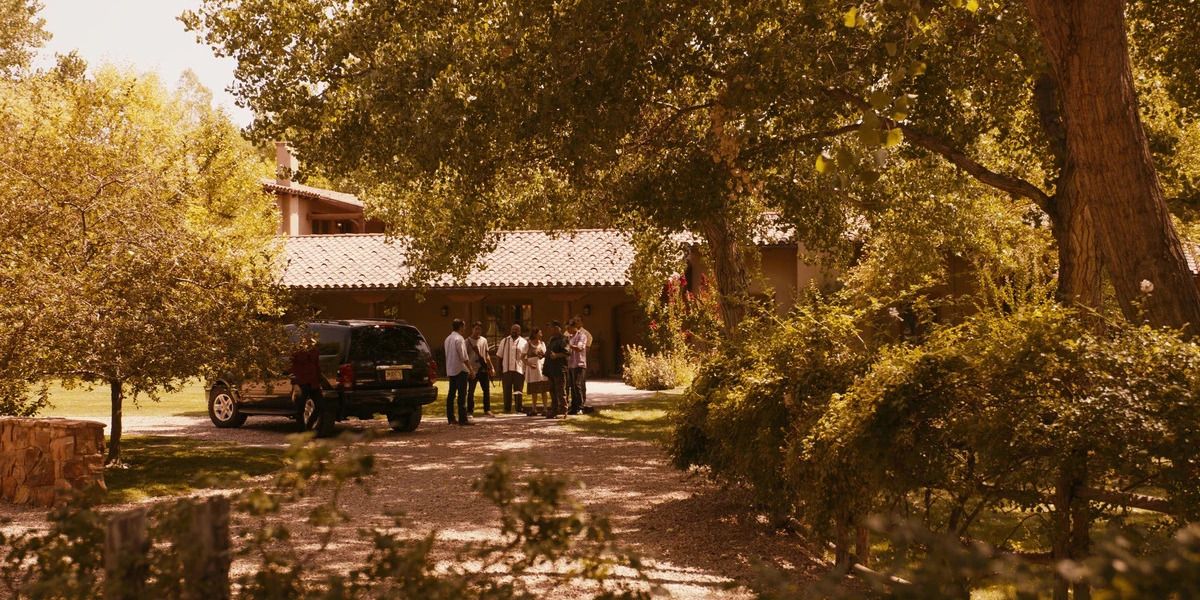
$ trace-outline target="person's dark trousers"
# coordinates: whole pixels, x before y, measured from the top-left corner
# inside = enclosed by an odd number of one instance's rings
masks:
[[[467,423],[467,417],[466,392],[468,379],[468,375],[465,371],[456,375],[448,377],[449,384],[449,388],[446,399],[446,412],[449,423],[453,424],[456,422],[454,410],[456,405],[458,412],[458,423]]]
[[[571,402],[568,414],[578,414],[582,409],[584,398],[583,386],[585,379],[584,372],[586,368],[580,367],[569,368],[568,379],[568,383],[570,390]]]
[[[475,392],[477,384],[481,387],[482,393],[482,407],[484,412],[490,412],[490,377],[487,371],[481,370],[476,375],[475,379],[469,382],[467,394],[467,414],[474,414],[474,404]]]
[[[523,409],[523,396],[522,392],[524,385],[524,374],[513,371],[507,371],[502,374],[502,383],[504,410],[506,413],[512,411],[515,403],[515,409],[520,413]]]
[[[580,409],[587,405],[587,381],[588,377],[587,368],[581,368],[578,375],[579,379],[579,385],[581,398]]]
[[[547,375],[550,390],[551,404],[549,414],[551,416],[557,416],[566,413],[566,382],[565,371],[558,373],[551,373]]]

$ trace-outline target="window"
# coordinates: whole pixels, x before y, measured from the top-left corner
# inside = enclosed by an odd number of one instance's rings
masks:
[[[495,339],[509,334],[510,328],[513,323],[520,323],[522,327],[522,334],[527,336],[534,326],[532,304],[505,304],[503,305],[485,305],[484,310],[484,325],[485,335],[491,339]]]
[[[416,329],[407,326],[391,327],[376,326],[353,329],[350,346],[350,361],[369,360],[413,360],[421,350],[424,350],[425,343]]]

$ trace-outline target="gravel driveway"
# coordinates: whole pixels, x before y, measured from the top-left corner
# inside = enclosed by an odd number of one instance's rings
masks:
[[[367,492],[353,491],[347,498],[346,507],[355,518],[340,538],[355,539],[355,530],[368,524],[386,525],[385,512],[398,511],[406,516],[415,533],[436,529],[445,544],[493,535],[498,513],[470,488],[494,457],[507,453],[517,471],[542,465],[568,475],[581,484],[574,496],[593,511],[609,515],[620,541],[641,554],[651,566],[650,577],[676,598],[727,598],[750,597],[741,585],[760,563],[771,564],[805,579],[825,568],[796,535],[774,532],[761,517],[745,514],[745,498],[671,467],[662,449],[647,442],[581,433],[564,421],[508,415],[477,419],[472,427],[449,426],[444,420],[428,418],[414,434],[396,434],[386,430],[386,421],[340,423],[340,429],[380,428],[380,437],[371,442],[378,470]],[[283,419],[252,418],[241,429],[217,430],[203,417],[137,417],[125,422],[129,434],[183,435],[192,438],[281,446],[292,425]],[[637,400],[648,395],[617,382],[589,381],[589,403],[602,411],[604,406]],[[337,560],[345,560],[366,549],[352,542],[339,548]],[[32,514],[0,507],[0,511],[25,522]]]

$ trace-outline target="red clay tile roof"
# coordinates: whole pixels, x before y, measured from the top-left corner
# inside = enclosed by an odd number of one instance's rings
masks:
[[[288,185],[279,184],[275,179],[264,178],[260,181],[265,190],[276,193],[289,193],[304,197],[322,200],[361,211],[364,207],[364,203],[352,194],[308,186],[293,182]]]
[[[630,284],[627,272],[635,255],[625,235],[615,230],[581,230],[555,236],[543,231],[523,231],[501,232],[496,248],[480,262],[484,267],[471,273],[462,282],[446,276],[431,285],[436,288],[580,287],[623,286]],[[388,241],[383,234],[302,235],[287,238],[285,254],[287,263],[282,282],[289,287],[312,289],[370,289],[411,287],[407,280],[411,271],[407,264],[403,240]]]

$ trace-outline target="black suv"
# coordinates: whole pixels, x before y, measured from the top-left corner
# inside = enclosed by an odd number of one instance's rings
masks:
[[[288,326],[289,336],[296,342],[304,329],[317,336],[322,384],[322,406],[305,397],[291,375],[290,357],[284,361],[286,368],[276,374],[266,369],[257,377],[224,377],[211,382],[207,390],[209,415],[215,426],[222,428],[241,426],[249,415],[288,416],[315,430],[318,436],[329,436],[333,431],[334,422],[352,417],[370,419],[379,414],[387,415],[391,427],[397,431],[410,432],[416,430],[421,420],[422,406],[437,400],[436,365],[428,344],[417,328],[400,321],[366,320],[315,321],[302,328]]]

